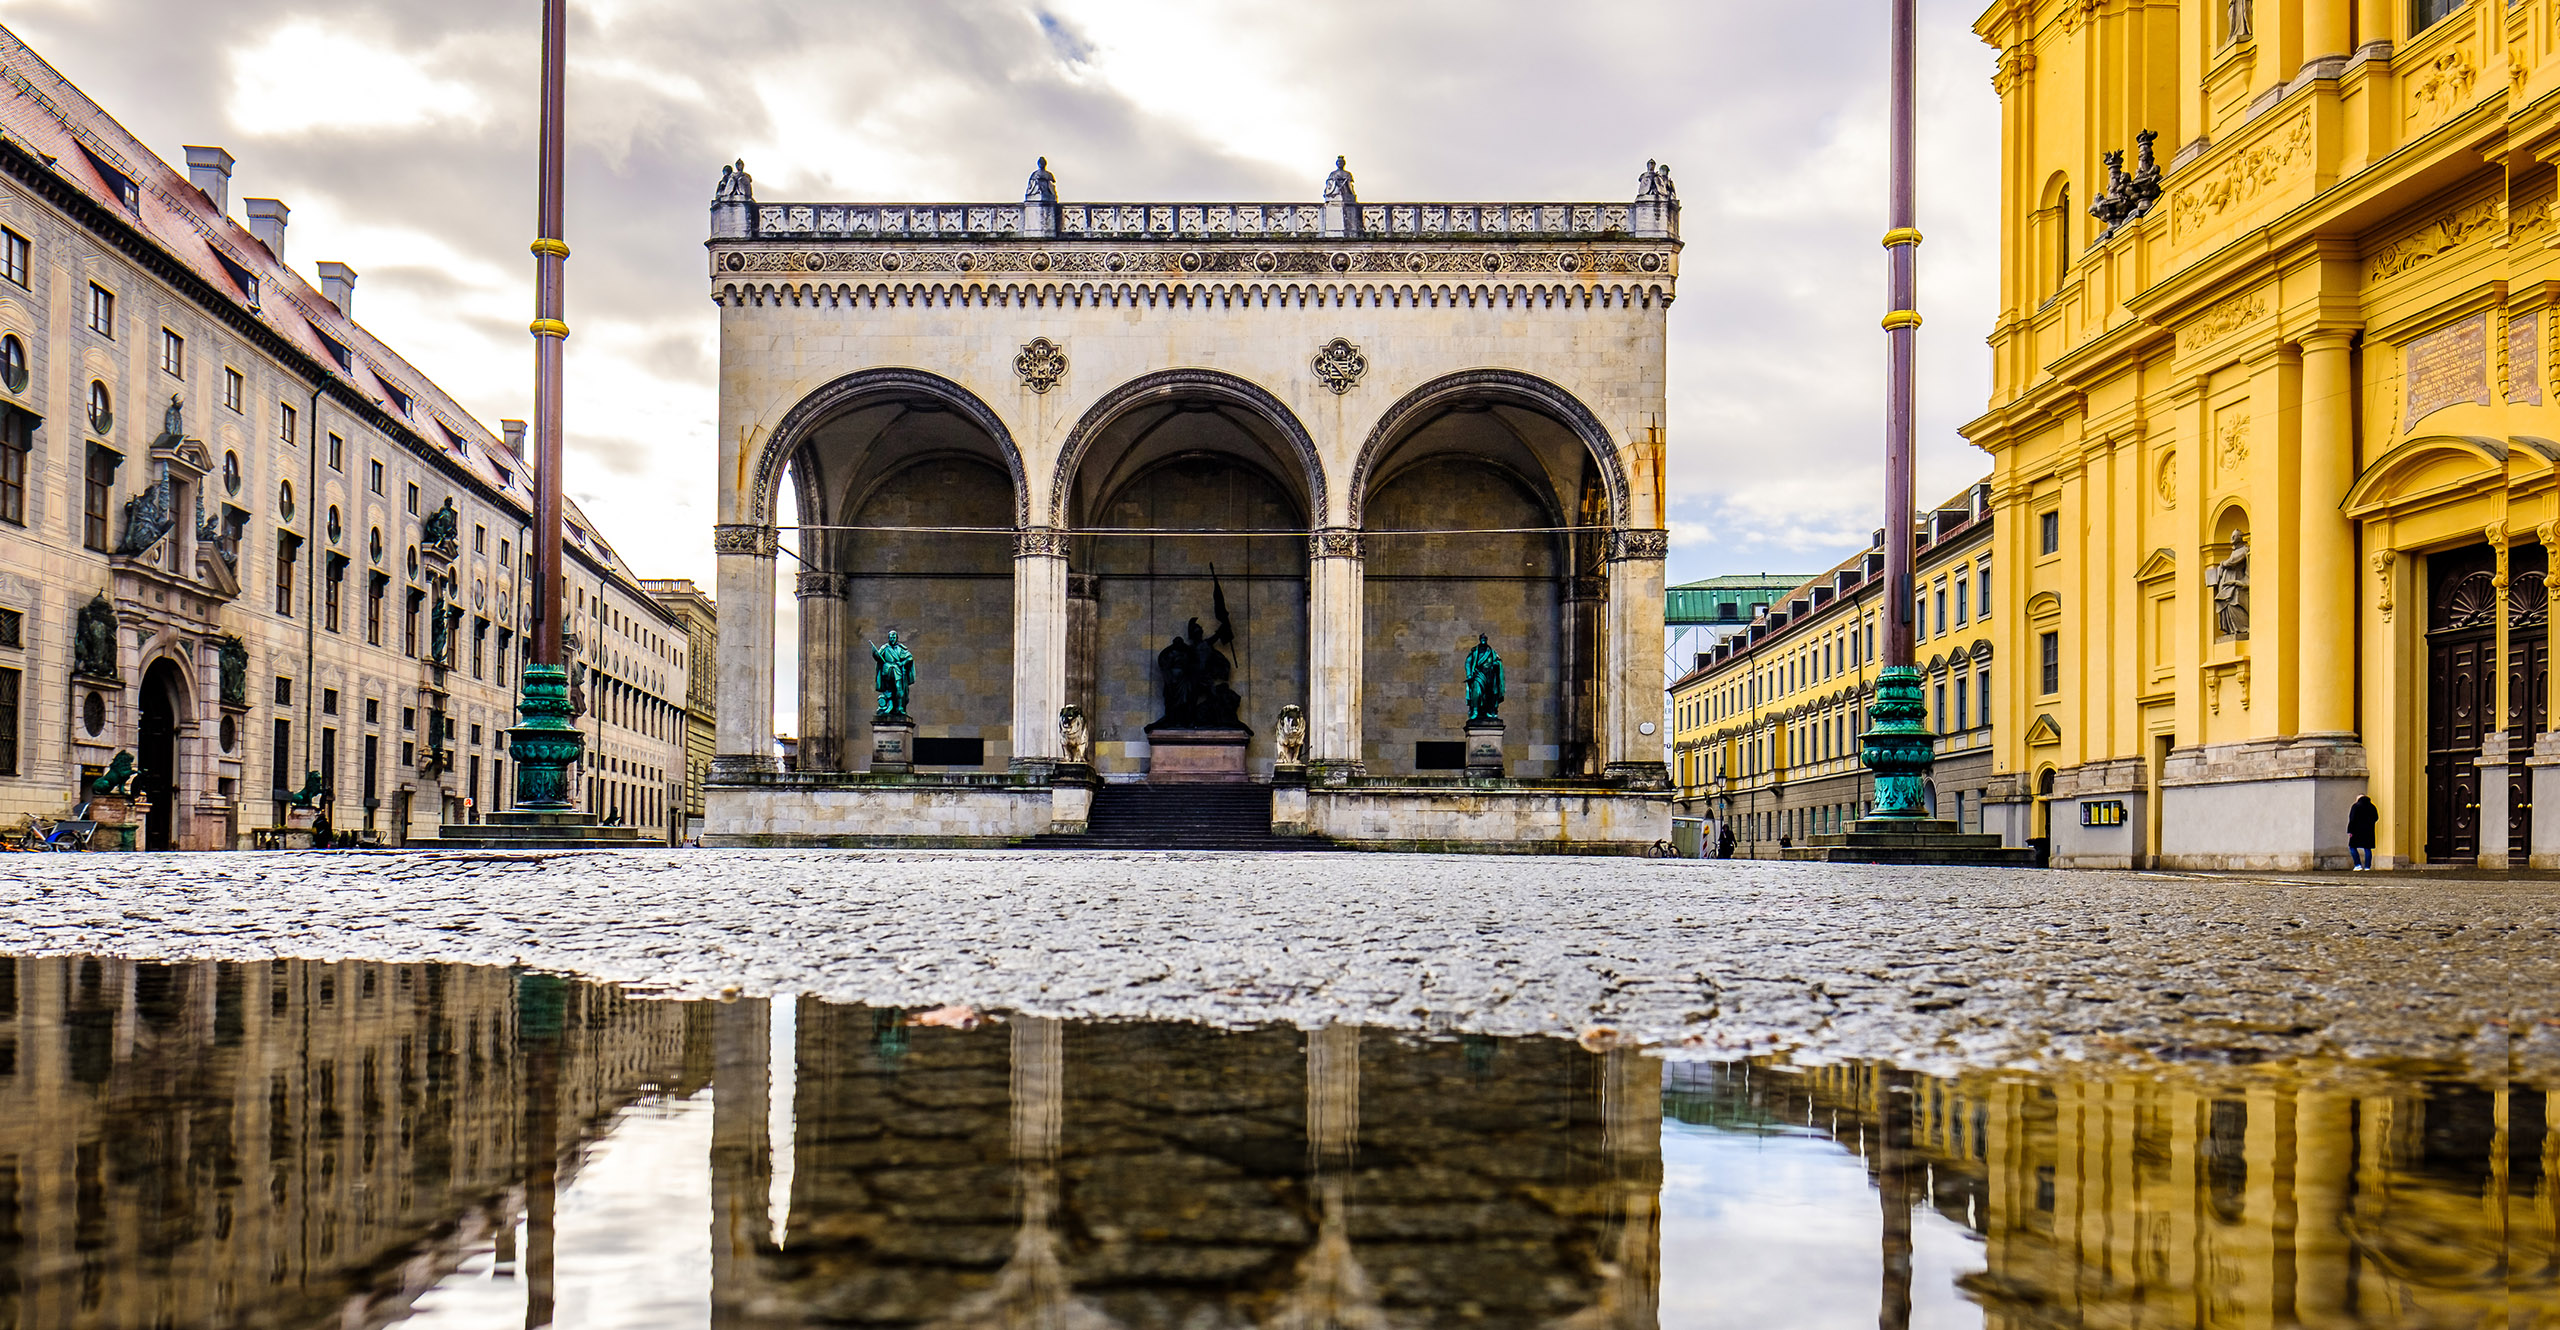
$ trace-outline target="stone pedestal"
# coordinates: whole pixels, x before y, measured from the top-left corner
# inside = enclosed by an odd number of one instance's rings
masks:
[[[2510,796],[2511,737],[2505,730],[2484,734],[2480,754],[2474,763],[2478,773],[2478,790],[2476,866],[2484,870],[2501,871],[2508,869],[2511,840]]]
[[[1497,719],[1483,722],[1471,723],[1465,727],[1465,770],[1469,777],[1500,779],[1505,773],[1503,743],[1504,725]]]
[[[2526,761],[2532,792],[2532,803],[2528,833],[2529,866],[2536,869],[2560,869],[2560,731],[2546,731],[2537,737],[2532,754]]]
[[[1270,831],[1276,836],[1304,836],[1312,833],[1307,764],[1284,762],[1275,767]]]
[[[1050,833],[1057,835],[1082,835],[1087,834],[1094,795],[1101,784],[1099,776],[1088,763],[1060,763],[1051,778]]]
[[[86,846],[93,851],[133,851],[142,847],[142,832],[148,821],[150,801],[146,795],[95,795],[90,799],[87,817],[97,825]]]
[[[1250,732],[1242,729],[1201,730],[1151,726],[1146,730],[1151,752],[1149,779],[1151,783],[1242,783],[1248,779],[1245,761]]]
[[[914,722],[905,715],[875,718],[872,725],[874,745],[870,768],[872,772],[884,774],[904,774],[912,771]]]

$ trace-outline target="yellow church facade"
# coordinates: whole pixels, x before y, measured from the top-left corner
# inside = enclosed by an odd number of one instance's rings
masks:
[[[2346,867],[2348,806],[2367,792],[2379,807],[2379,862],[2560,866],[2560,744],[2547,733],[2549,565],[2560,531],[2560,4],[2545,0],[2000,0],[1979,19],[2002,102],[2002,295],[1989,408],[1963,432],[1991,454],[2005,638],[1996,697],[2000,816],[2049,841],[2057,866]]]

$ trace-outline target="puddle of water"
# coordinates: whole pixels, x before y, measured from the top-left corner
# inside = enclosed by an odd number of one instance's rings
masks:
[[[0,960],[0,1327],[380,1326],[791,1327],[833,1324],[1092,1328],[1958,1326],[2543,1326],[2560,1324],[2560,1145],[2537,1087],[2347,1064],[1920,1076],[1888,1067],[1673,1063],[1545,1039],[1420,1041],[1355,1029],[1223,1031],[1165,1023],[966,1022],[800,998],[688,1004],[502,968],[351,963],[168,964],[78,957]]]

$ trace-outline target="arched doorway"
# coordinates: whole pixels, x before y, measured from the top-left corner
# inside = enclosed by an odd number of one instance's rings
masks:
[[[1426,384],[1388,410],[1368,440],[1354,474],[1349,509],[1364,546],[1361,758],[1373,774],[1454,774],[1465,716],[1462,659],[1481,634],[1503,656],[1507,677],[1503,743],[1508,774],[1527,779],[1598,777],[1608,759],[1603,730],[1610,532],[1626,525],[1624,480],[1606,433],[1579,402],[1543,379],[1500,371],[1477,371]]]
[[[1306,430],[1283,405],[1257,385],[1214,371],[1178,370],[1137,380],[1104,397],[1080,422],[1065,447],[1050,499],[1058,524],[1070,533],[1066,699],[1088,715],[1095,767],[1106,774],[1149,771],[1152,757],[1145,730],[1166,713],[1157,655],[1197,620],[1205,637],[1218,634],[1217,605],[1225,604],[1239,717],[1253,732],[1246,745],[1247,771],[1267,776],[1278,758],[1273,719],[1283,706],[1309,707],[1308,539],[1311,515],[1323,511],[1325,479]]]
[[[894,629],[917,652],[920,664],[909,710],[917,725],[915,763],[919,771],[1004,771],[1016,750],[1013,723],[1015,533],[1028,502],[1019,457],[1006,427],[983,402],[953,382],[918,370],[875,370],[846,376],[812,394],[789,413],[759,463],[752,517],[782,526],[782,563],[798,610],[798,767],[805,772],[857,771],[869,766],[876,701],[871,650]]]
[[[146,672],[142,684],[135,790],[150,799],[143,847],[152,850],[177,849],[176,818],[180,795],[178,727],[185,712],[186,691],[182,672],[176,663],[165,658],[155,662]]]

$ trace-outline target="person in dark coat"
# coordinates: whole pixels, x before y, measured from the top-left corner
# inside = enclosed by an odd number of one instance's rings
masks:
[[[2352,864],[2351,871],[2371,871],[2379,819],[2379,809],[2368,796],[2360,796],[2350,809],[2347,818],[2347,825]]]

